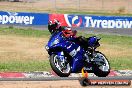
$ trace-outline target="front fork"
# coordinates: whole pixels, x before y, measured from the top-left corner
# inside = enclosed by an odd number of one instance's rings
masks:
[[[65,62],[66,62],[65,58],[64,53],[63,51],[57,53],[58,55],[58,57],[60,61],[60,65],[63,67],[65,67]]]

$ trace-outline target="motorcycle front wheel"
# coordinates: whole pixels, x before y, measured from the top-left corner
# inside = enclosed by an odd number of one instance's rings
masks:
[[[70,63],[67,62],[69,61],[64,60],[66,61],[61,61],[58,55],[54,54],[53,53],[50,57],[50,61],[49,59],[52,70],[59,76],[62,77],[68,77],[70,75],[71,71]],[[66,58],[66,57],[65,56],[65,58]]]
[[[98,51],[96,51],[95,54],[94,60],[94,64],[93,71],[94,69],[94,74],[99,77],[104,77],[108,76],[108,75],[110,72],[110,65],[108,60],[104,54]]]

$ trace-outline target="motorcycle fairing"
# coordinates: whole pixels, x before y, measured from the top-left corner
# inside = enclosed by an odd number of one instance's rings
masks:
[[[58,56],[60,52],[63,51],[69,53],[69,54],[72,58],[71,67],[72,65],[72,72],[76,72],[81,70],[84,65],[83,64],[84,56],[83,56],[85,52],[83,48],[82,48],[78,45],[73,42],[69,41],[65,41],[61,42],[52,46],[49,46],[49,51],[48,51],[51,56],[52,53],[56,53]]]

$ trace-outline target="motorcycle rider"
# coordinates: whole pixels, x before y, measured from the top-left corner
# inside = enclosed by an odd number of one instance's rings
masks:
[[[79,44],[80,45],[86,50],[88,46],[88,39],[82,36],[77,36],[79,37],[76,36],[77,32],[76,30],[72,30],[70,27],[62,26],[61,25],[59,21],[55,19],[53,21],[49,21],[48,25],[48,29],[51,34],[55,32],[61,32],[62,30],[63,35],[67,38],[69,38],[69,40],[73,41]]]
[[[59,21],[54,19],[53,21],[49,21],[48,25],[48,29],[51,34],[55,32],[62,32],[65,37],[69,39],[68,40],[72,41],[78,44],[82,47],[83,47],[86,52],[84,55],[84,60],[89,63],[89,58],[87,54],[88,46],[88,39],[82,36],[77,36],[79,37],[76,36],[77,32],[76,30],[73,30],[69,27],[61,26],[60,22]]]

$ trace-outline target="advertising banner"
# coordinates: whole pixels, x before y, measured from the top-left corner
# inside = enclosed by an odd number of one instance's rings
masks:
[[[95,28],[132,28],[132,17],[115,16],[101,16],[85,15],[79,15],[63,14],[55,14],[39,13],[33,13],[17,12],[10,12],[0,11],[0,24],[5,24],[22,25],[31,25],[36,26],[34,25],[39,25],[44,26],[42,25],[47,25],[49,20],[51,20],[56,19],[60,21],[62,26],[77,27],[87,27],[92,28],[90,27]]]
[[[8,12],[0,11],[0,24],[10,24],[25,25],[47,25],[49,19],[49,15],[44,13],[31,13],[17,12]]]
[[[50,20],[56,19],[60,21],[62,26],[78,27],[85,27],[100,28],[132,28],[132,17],[114,16],[99,16],[83,15],[78,15],[62,14],[50,14],[49,17]]]

